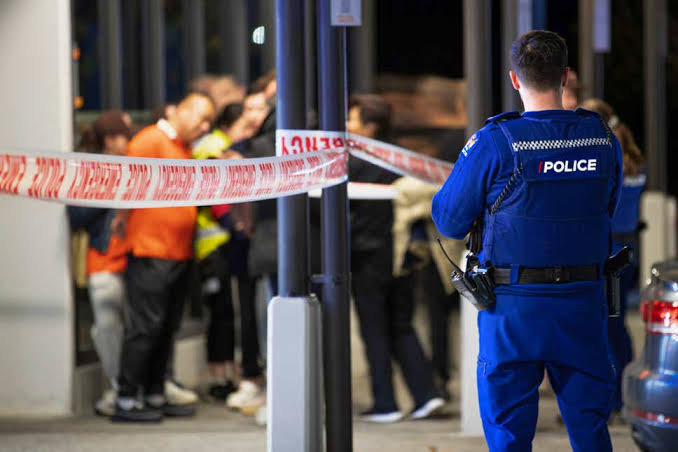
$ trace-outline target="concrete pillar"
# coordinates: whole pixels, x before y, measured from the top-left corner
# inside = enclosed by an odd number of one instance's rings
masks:
[[[509,73],[511,69],[510,58],[511,45],[516,38],[521,35],[532,29],[533,5],[531,0],[502,0],[502,39],[503,43],[502,64],[502,75],[503,79],[502,88],[502,107],[503,111],[522,110],[522,103],[518,93],[513,87],[510,80]]]
[[[259,0],[259,16],[261,25],[263,25],[265,30],[265,41],[261,49],[261,70],[262,74],[270,70],[275,69],[276,65],[276,25],[275,0]],[[304,33],[301,29],[299,32]]]
[[[182,6],[183,10],[183,24],[184,28],[183,43],[183,57],[185,69],[185,82],[188,84],[192,80],[198,76],[205,73],[206,58],[205,51],[205,35],[204,4],[202,0],[183,0]]]
[[[648,161],[648,188],[666,192],[667,188],[666,107],[666,72],[665,68],[667,51],[667,13],[666,0],[647,0],[643,2],[644,10],[643,38],[644,46],[644,78],[645,130],[645,149]]]
[[[72,290],[69,266],[69,234],[64,205],[0,195],[0,301],[0,415],[62,415],[70,413],[72,408],[72,376],[74,364],[74,320]],[[6,108],[0,109],[0,147],[19,149],[67,151],[73,148],[72,127],[71,48],[70,2],[65,0],[5,0],[0,17],[0,50],[4,68],[0,73],[0,95]]]
[[[166,93],[165,50],[165,35],[164,31],[165,21],[163,0],[144,0],[141,4],[142,8],[141,13],[142,35],[141,43],[142,49],[142,75],[144,108],[153,109],[165,103]]]
[[[114,108],[122,108],[122,38],[121,13],[120,0],[99,0],[97,5],[99,29],[99,45],[100,81],[101,103],[103,109]]]
[[[595,80],[595,61],[593,49],[593,0],[579,0],[578,18],[579,36],[579,47],[578,76],[581,88],[580,100],[586,99],[594,96]]]
[[[221,24],[219,32],[221,41],[220,57],[220,71],[225,74],[233,75],[241,83],[247,85],[249,81],[249,30],[247,16],[247,0],[220,0],[218,5],[219,23]]]
[[[610,51],[610,0],[579,0],[579,59],[578,66],[581,89],[581,100],[593,97],[604,98],[604,54]]]
[[[483,126],[484,120],[491,115],[491,97],[492,89],[489,71],[490,67],[491,46],[490,37],[491,32],[490,21],[490,0],[464,0],[464,50],[465,78],[468,86],[467,93],[468,116],[467,133],[468,137]],[[479,413],[476,379],[476,365],[478,350],[478,333],[476,325],[477,311],[469,302],[462,300],[461,317],[462,336],[461,377],[461,432],[468,435],[482,435],[482,426]]]
[[[348,73],[349,77],[348,84],[349,94],[354,93],[372,93],[375,89],[376,59],[376,0],[363,0],[362,5],[362,25],[357,27],[347,27],[348,41]]]

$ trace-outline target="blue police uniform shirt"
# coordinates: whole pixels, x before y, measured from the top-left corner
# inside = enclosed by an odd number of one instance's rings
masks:
[[[576,366],[594,366],[597,374],[603,375],[610,371],[609,362],[599,362],[607,342],[598,340],[607,318],[602,280],[557,284],[521,284],[501,285],[496,288],[497,304],[493,310],[480,312],[478,322],[481,333],[479,360],[494,363],[527,360],[556,360]],[[432,201],[432,217],[440,232],[446,236],[462,240],[468,233],[474,221],[486,214],[489,208],[497,199],[514,172],[514,151],[498,124],[491,118],[485,127],[474,134],[464,148],[448,179]],[[545,135],[562,129],[566,133],[576,128],[582,119],[582,114],[566,110],[544,110],[514,114],[510,121],[532,121]],[[607,213],[611,219],[617,205],[622,177],[621,150],[615,137],[611,135],[614,150],[610,150],[613,170],[607,179]],[[528,249],[531,237],[522,237]],[[587,200],[571,198],[573,204]],[[482,251],[479,256],[482,263],[485,257]],[[545,139],[538,136],[531,136],[533,140]],[[605,247],[611,251],[611,243],[606,243]],[[551,266],[564,264],[552,261]],[[504,237],[509,241],[516,238]]]
[[[619,203],[612,219],[612,232],[615,234],[626,234],[635,232],[638,225],[639,217],[639,208],[640,198],[646,184],[646,174],[642,173],[635,176],[624,176]]]
[[[438,229],[443,235],[457,239],[462,239],[468,234],[474,221],[482,215],[485,209],[495,201],[512,175],[514,168],[514,162],[511,148],[506,138],[496,123],[490,121],[486,126],[473,134],[462,151],[450,175],[444,185],[434,197],[432,205],[432,217]],[[615,177],[610,178],[610,198],[609,213],[612,217],[617,205],[622,179],[621,152],[618,141],[612,137],[616,149],[617,167]],[[576,112],[568,110],[545,110],[522,113],[523,118],[550,119],[577,122],[578,116]]]

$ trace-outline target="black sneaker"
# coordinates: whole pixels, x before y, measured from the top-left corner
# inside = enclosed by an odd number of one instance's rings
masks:
[[[195,415],[196,409],[194,404],[174,404],[168,403],[166,398],[162,395],[157,394],[146,397],[146,405],[151,408],[160,411],[164,416],[171,417],[187,417]]]
[[[236,390],[235,386],[230,380],[225,384],[211,384],[208,389],[208,393],[212,398],[216,400],[225,401],[229,394],[230,394]]]
[[[155,408],[144,405],[143,402],[135,401],[132,406],[128,409],[121,407],[120,403],[116,401],[115,412],[111,418],[112,421],[117,422],[161,422],[163,418],[163,412]]]
[[[170,417],[190,417],[195,415],[196,411],[195,405],[182,405],[166,404],[161,407],[163,415]]]

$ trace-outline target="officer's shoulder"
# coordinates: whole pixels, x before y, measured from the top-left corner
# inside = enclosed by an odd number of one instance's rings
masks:
[[[602,118],[599,114],[599,113],[589,110],[582,108],[578,108],[574,111],[576,112],[578,116],[585,117],[590,117],[598,119]]]
[[[477,131],[469,138],[461,152],[464,157],[468,157],[471,153],[477,149],[485,149],[494,145],[495,141],[494,135],[497,134],[501,135],[500,128],[494,123],[490,123],[486,122],[485,126]]]
[[[513,120],[521,118],[521,115],[519,111],[509,111],[491,117],[486,119],[485,122],[486,127],[490,125],[495,125],[501,122]]]

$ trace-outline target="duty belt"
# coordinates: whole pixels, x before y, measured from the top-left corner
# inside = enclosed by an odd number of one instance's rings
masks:
[[[589,265],[585,266],[564,266],[533,268],[526,267],[518,269],[518,277],[517,284],[556,284],[583,281],[593,281],[601,279],[598,265]],[[511,279],[511,269],[496,267],[492,269],[492,276],[495,285],[501,285],[512,284]]]

